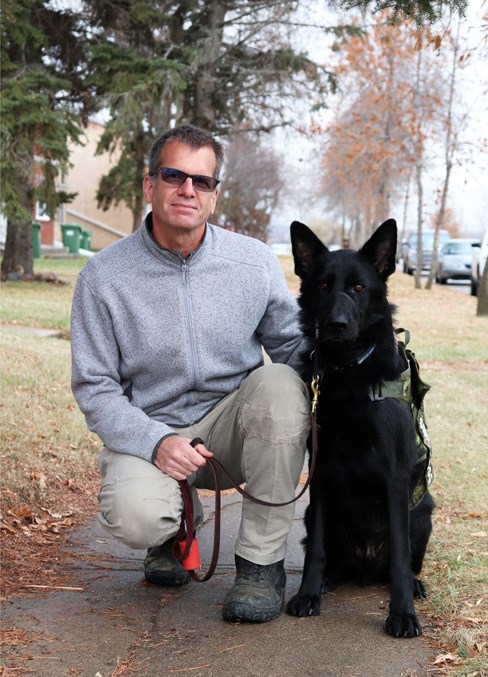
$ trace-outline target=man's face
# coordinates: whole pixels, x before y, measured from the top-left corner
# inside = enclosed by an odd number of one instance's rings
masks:
[[[209,193],[196,191],[192,182],[189,178],[180,187],[166,184],[159,173],[152,177],[146,175],[143,186],[145,201],[152,204],[152,214],[154,235],[157,240],[161,239],[165,241],[169,238],[202,229],[209,216],[214,213],[217,198],[218,190]],[[214,176],[216,161],[213,149],[209,145],[199,149],[194,149],[174,139],[166,143],[161,152],[159,166],[177,169],[192,175]]]

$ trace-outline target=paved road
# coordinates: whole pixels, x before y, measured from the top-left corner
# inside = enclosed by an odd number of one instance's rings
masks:
[[[448,284],[443,286],[447,289],[451,290],[455,292],[470,295],[470,280],[449,280]],[[403,272],[403,265],[402,261],[397,263],[397,272]],[[422,275],[423,280],[425,280],[427,276],[427,272],[423,272]],[[413,281],[413,275],[412,278]]]
[[[388,588],[380,586],[361,589],[353,586],[345,586],[326,596],[321,616],[301,619],[283,615],[275,621],[261,625],[224,623],[221,618],[221,601],[234,580],[233,549],[239,519],[241,497],[236,494],[223,495],[222,523],[223,537],[219,564],[215,576],[205,584],[192,583],[180,589],[142,586],[142,551],[132,551],[109,538],[95,521],[73,534],[72,547],[80,554],[74,569],[74,584],[83,588],[77,592],[57,591],[38,599],[15,598],[3,604],[3,624],[25,631],[34,639],[29,646],[15,646],[4,649],[3,665],[20,670],[10,674],[30,674],[39,677],[60,677],[70,675],[97,677],[190,675],[196,677],[366,677],[428,677],[434,655],[428,643],[429,627],[424,618],[424,637],[412,639],[392,639],[383,632],[388,600]],[[307,498],[299,500],[285,564],[288,576],[287,599],[298,589],[302,564],[301,539],[303,535],[302,518]],[[203,561],[208,560],[213,530],[213,499],[205,496],[206,520],[199,537]]]
[[[470,281],[461,280],[461,281],[456,280],[452,280],[446,285],[444,285],[445,288],[455,292],[467,295],[470,295]]]

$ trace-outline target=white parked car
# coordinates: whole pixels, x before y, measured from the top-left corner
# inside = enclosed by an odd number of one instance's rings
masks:
[[[482,278],[488,255],[488,230],[486,230],[480,247],[474,247],[473,252],[471,270],[471,295],[477,296],[481,279]]]
[[[436,282],[443,284],[447,283],[448,279],[463,280],[470,280],[471,276],[471,269],[473,254],[473,248],[480,245],[479,239],[458,238],[454,238],[445,243],[439,253],[436,271]]]

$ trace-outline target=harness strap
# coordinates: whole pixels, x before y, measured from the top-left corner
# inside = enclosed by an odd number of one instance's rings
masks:
[[[397,341],[399,355],[404,362],[405,368],[395,381],[387,381],[375,387],[370,388],[369,398],[374,402],[390,398],[398,399],[407,406],[414,422],[416,441],[416,465],[423,465],[423,470],[412,492],[410,500],[410,510],[418,505],[432,483],[434,475],[431,460],[432,448],[426,424],[423,403],[424,396],[431,387],[420,378],[420,368],[413,352],[407,348],[410,338],[410,334],[408,330],[401,328],[395,330],[395,334],[405,333],[405,341]]]

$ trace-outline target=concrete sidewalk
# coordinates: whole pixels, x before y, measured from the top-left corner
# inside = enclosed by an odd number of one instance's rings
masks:
[[[33,644],[11,648],[1,665],[18,670],[6,671],[6,675],[30,674],[42,677],[77,675],[96,677],[190,675],[197,677],[300,677],[304,676],[359,677],[427,677],[435,654],[424,638],[392,639],[382,631],[388,605],[388,588],[380,586],[365,588],[346,586],[325,597],[320,617],[297,619],[284,614],[277,620],[264,624],[228,624],[221,619],[221,603],[234,578],[233,548],[239,522],[241,498],[237,493],[222,496],[222,542],[218,568],[213,578],[206,583],[194,583],[179,589],[143,586],[142,563],[145,552],[130,550],[108,537],[96,521],[73,534],[72,546],[80,556],[73,572],[79,591],[57,591],[38,599],[13,598],[3,605],[4,626],[25,630],[35,638]],[[300,540],[303,535],[302,516],[308,500],[305,495],[298,503],[285,564],[288,577],[286,600],[299,588],[303,558]],[[198,533],[203,566],[209,561],[213,536],[213,497],[205,496],[206,521]],[[428,634],[427,623],[424,619],[424,630]]]

